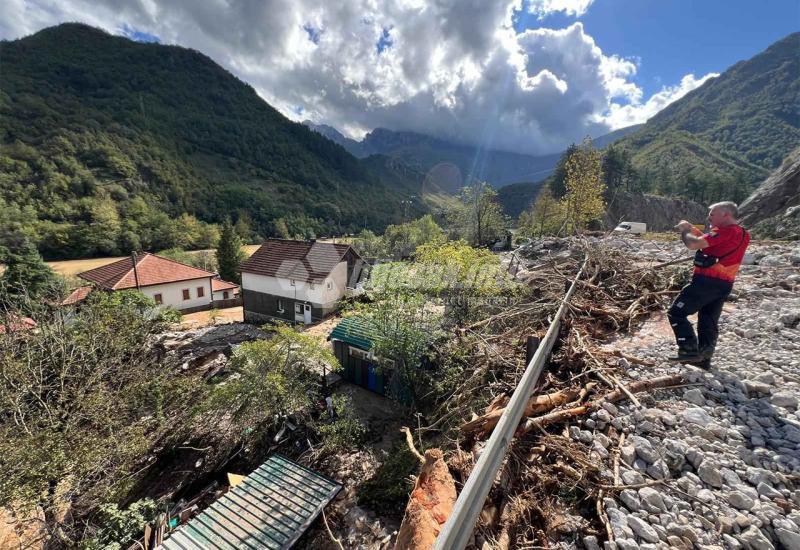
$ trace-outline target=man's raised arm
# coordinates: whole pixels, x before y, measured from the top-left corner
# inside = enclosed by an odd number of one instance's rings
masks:
[[[685,220],[681,220],[675,227],[676,230],[681,233],[681,239],[688,249],[693,250],[702,250],[710,245],[704,237],[702,232],[689,222]]]

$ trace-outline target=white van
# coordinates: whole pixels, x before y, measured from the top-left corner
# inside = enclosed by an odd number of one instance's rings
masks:
[[[638,222],[631,222],[623,221],[613,230],[616,232],[623,232],[633,234],[642,234],[646,233],[646,223]]]

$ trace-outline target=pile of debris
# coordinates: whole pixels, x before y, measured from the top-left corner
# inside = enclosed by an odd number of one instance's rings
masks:
[[[565,539],[575,543],[579,533],[607,538],[609,521],[603,498],[622,485],[617,475],[608,476],[591,453],[601,448],[605,456],[612,454],[624,433],[608,421],[615,402],[630,400],[638,403],[636,393],[659,391],[686,384],[682,376],[673,375],[642,380],[632,384],[623,382],[624,369],[631,364],[652,365],[648,360],[601,349],[600,342],[632,329],[652,312],[661,309],[679,289],[681,280],[671,269],[655,270],[631,269],[631,258],[619,250],[573,238],[530,244],[518,253],[516,278],[529,288],[523,299],[503,311],[461,329],[457,345],[470,351],[475,370],[442,405],[423,432],[439,434],[435,441],[444,449],[448,466],[458,484],[465,482],[525,369],[527,336],[543,336],[564,294],[565,286],[576,274],[585,256],[586,266],[563,327],[562,338],[528,405],[504,466],[488,498],[475,533],[474,545],[490,544],[497,548],[547,546]],[[605,432],[592,436],[593,447],[572,439],[580,423]]]
[[[199,375],[206,379],[210,378],[224,369],[235,348],[242,343],[269,338],[268,334],[255,326],[244,323],[229,323],[190,330],[166,332],[162,334],[156,344],[157,348],[161,350],[165,364],[187,374]]]

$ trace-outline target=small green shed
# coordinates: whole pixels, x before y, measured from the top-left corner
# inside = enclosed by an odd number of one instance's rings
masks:
[[[368,389],[382,395],[387,395],[386,373],[384,369],[377,368],[374,363],[374,358],[371,353],[373,342],[367,326],[364,321],[356,317],[349,317],[344,319],[334,328],[329,337],[332,343],[334,353],[343,369],[343,378],[350,382]]]
[[[343,369],[342,377],[348,381],[384,396],[389,396],[406,405],[411,403],[411,392],[391,367],[376,365],[375,358],[372,350],[374,337],[370,332],[368,324],[361,318],[354,316],[345,318],[334,328],[328,338],[331,342],[336,357]]]

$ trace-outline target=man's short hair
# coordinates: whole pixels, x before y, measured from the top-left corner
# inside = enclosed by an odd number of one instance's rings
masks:
[[[718,208],[727,212],[731,214],[734,219],[738,219],[738,206],[734,202],[728,201],[724,201],[713,204],[709,207],[711,209]]]

